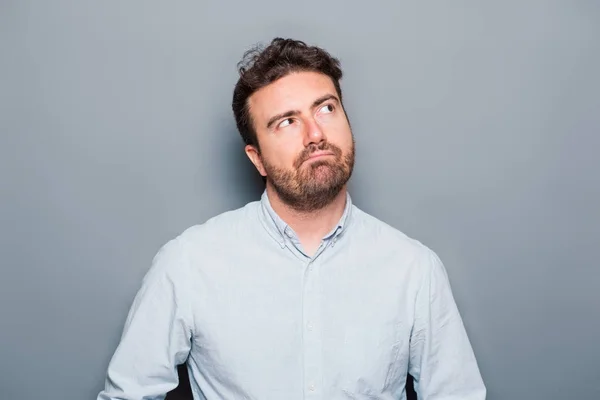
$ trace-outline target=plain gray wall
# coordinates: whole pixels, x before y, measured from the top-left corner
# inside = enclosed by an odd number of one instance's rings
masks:
[[[445,263],[489,391],[489,399],[600,399],[600,273],[598,261],[600,242],[600,4],[594,1],[422,2],[272,1],[232,2],[204,1],[44,1],[4,0],[0,2],[0,130],[1,225],[0,332],[0,399],[95,399],[118,341],[128,309],[154,254],[163,243],[191,225],[258,198],[261,181],[246,158],[229,108],[238,59],[249,46],[281,34],[325,47],[343,61],[345,101],[357,140],[357,166],[350,190],[358,206],[432,247]]]

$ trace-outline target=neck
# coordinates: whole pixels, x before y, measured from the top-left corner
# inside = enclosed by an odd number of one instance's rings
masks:
[[[312,243],[319,242],[326,234],[330,232],[339,221],[343,214],[346,204],[346,186],[341,190],[331,203],[320,209],[308,212],[302,212],[294,209],[282,201],[273,188],[267,185],[267,194],[273,210],[291,227],[298,236],[301,242],[306,243]]]

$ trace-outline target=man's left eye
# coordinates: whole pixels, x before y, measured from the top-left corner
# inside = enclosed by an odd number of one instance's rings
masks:
[[[334,111],[334,106],[330,104],[328,104],[321,107],[320,112],[323,113],[330,113]]]

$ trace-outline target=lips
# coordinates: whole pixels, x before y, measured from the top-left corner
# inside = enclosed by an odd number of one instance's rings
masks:
[[[335,154],[329,151],[318,151],[311,154],[310,155],[307,159],[311,159],[318,158],[325,156],[332,156]]]
[[[298,158],[294,165],[296,169],[300,168],[302,164],[310,161],[308,160],[318,160],[326,156],[333,156],[339,159],[342,154],[341,150],[335,146],[323,143],[318,146],[313,144],[305,149]]]

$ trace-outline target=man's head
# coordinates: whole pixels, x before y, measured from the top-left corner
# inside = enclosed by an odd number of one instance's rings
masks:
[[[342,102],[342,94],[339,82],[342,76],[339,61],[320,48],[308,46],[304,42],[277,38],[265,49],[256,48],[247,52],[239,66],[240,77],[235,87],[232,106],[238,129],[246,145],[246,153],[261,175],[284,202],[298,211],[314,211],[330,203],[345,186],[351,175],[354,165],[354,139]]]

